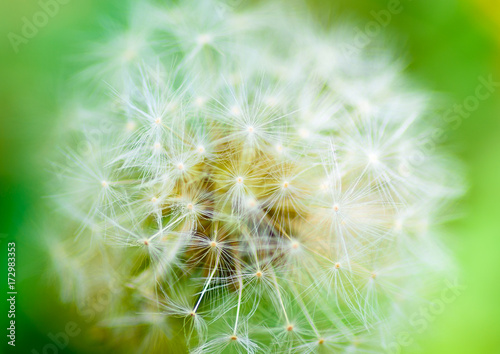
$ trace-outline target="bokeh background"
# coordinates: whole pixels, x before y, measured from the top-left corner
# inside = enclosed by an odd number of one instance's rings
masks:
[[[0,211],[1,297],[6,297],[7,242],[15,241],[17,245],[17,345],[14,351],[6,346],[3,330],[1,348],[5,353],[42,353],[43,346],[49,342],[48,334],[60,332],[69,320],[79,321],[72,307],[60,305],[46,270],[47,262],[40,247],[40,229],[44,226],[37,211],[43,203],[43,188],[49,156],[54,149],[59,119],[72,119],[59,113],[62,85],[78,70],[79,60],[77,55],[86,41],[99,37],[106,19],[120,19],[126,11],[124,1],[70,0],[58,10],[53,18],[15,52],[8,38],[10,32],[19,33],[25,16],[29,18],[41,8],[36,0],[1,0],[0,5]],[[442,353],[500,353],[500,86],[487,99],[480,101],[479,106],[456,128],[456,122],[446,125],[447,133],[441,144],[451,148],[465,164],[468,186],[467,192],[457,205],[456,211],[460,218],[446,225],[447,235],[444,241],[454,253],[459,265],[458,274],[466,288],[455,302],[447,305],[443,313],[432,319],[424,332],[413,336],[414,343],[401,352]],[[440,95],[448,94],[450,108],[474,95],[481,77],[500,81],[500,3],[496,0],[400,0],[403,11],[392,16],[388,24],[383,26],[381,36],[397,40],[409,60],[408,72],[413,79]],[[329,25],[340,19],[352,18],[360,29],[375,18],[372,13],[387,9],[389,1],[377,0],[313,0],[308,2],[317,20]],[[99,348],[84,346],[85,337],[78,337],[62,353],[99,352]],[[1,329],[7,326],[7,302],[0,300]]]

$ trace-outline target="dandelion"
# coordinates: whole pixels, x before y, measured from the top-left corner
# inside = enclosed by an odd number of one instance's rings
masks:
[[[64,216],[48,242],[56,274],[60,276],[63,300],[98,297],[98,290],[113,288],[109,309],[96,314],[96,330],[107,329],[101,338],[124,352],[282,353],[383,352],[405,322],[400,319],[435,290],[435,284],[450,268],[436,238],[448,204],[461,193],[453,159],[438,151],[424,155],[418,168],[413,168],[409,153],[419,150],[419,138],[426,132],[431,100],[405,80],[398,63],[376,47],[375,41],[346,60],[342,52],[345,29],[320,30],[314,24],[287,11],[283,4],[274,0],[260,7],[222,8],[216,0],[189,1],[135,5],[127,28],[111,33],[103,43],[94,46],[89,67],[82,72],[81,97],[74,98],[85,108],[85,118],[76,115],[60,162],[53,164],[59,187],[53,196]],[[98,96],[87,103],[85,97]],[[94,96],[84,92],[103,92]]]

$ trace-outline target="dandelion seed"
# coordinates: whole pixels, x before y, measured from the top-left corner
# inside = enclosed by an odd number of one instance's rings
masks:
[[[304,139],[308,139],[309,138],[311,134],[310,131],[304,128],[300,128],[298,132],[300,137]]]
[[[197,38],[197,43],[202,46],[205,45],[209,44],[211,43],[213,39],[211,35],[206,33],[202,34],[200,34]]]
[[[369,162],[373,164],[377,164],[379,162],[379,158],[377,154],[375,153],[369,153],[368,156]]]
[[[247,202],[247,204],[250,208],[254,208],[257,204],[257,201],[255,199],[251,198],[249,198]]]
[[[130,121],[126,123],[125,129],[130,132],[134,131],[136,128],[136,123],[132,122],[130,122]]]
[[[197,97],[195,100],[195,105],[199,107],[203,107],[205,105],[206,101],[207,101],[205,97]]]
[[[233,115],[237,116],[241,114],[241,112],[238,106],[232,106],[230,110]]]

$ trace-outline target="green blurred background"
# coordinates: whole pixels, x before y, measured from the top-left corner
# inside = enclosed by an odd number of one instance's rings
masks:
[[[32,349],[39,351],[49,341],[47,334],[62,331],[64,323],[77,317],[70,306],[60,306],[44,269],[46,262],[38,247],[40,222],[36,210],[43,201],[43,178],[48,156],[54,149],[61,85],[74,73],[76,56],[84,42],[99,35],[103,19],[122,17],[125,10],[123,1],[71,0],[61,8],[35,36],[19,46],[19,52],[15,53],[8,38],[10,32],[19,33],[25,16],[29,18],[41,8],[37,0],[1,0],[0,5],[0,250],[2,263],[1,294],[6,294],[6,264],[7,242],[15,241],[17,245],[17,345],[14,351],[8,348],[3,352],[32,353]],[[469,186],[466,196],[458,203],[458,210],[464,217],[447,224],[448,235],[446,242],[455,254],[459,264],[459,274],[467,288],[456,301],[446,306],[445,311],[430,322],[425,332],[414,337],[416,343],[404,348],[402,352],[443,353],[500,353],[500,93],[497,89],[489,99],[480,101],[479,107],[455,130],[450,124],[444,145],[450,146],[465,163]],[[402,44],[411,61],[408,70],[412,77],[434,91],[447,93],[451,99],[450,108],[474,94],[480,77],[492,77],[500,83],[500,3],[496,0],[401,0],[402,12],[394,15],[383,31]],[[373,13],[388,8],[388,1],[372,0],[331,1],[313,0],[309,4],[321,21],[332,22],[339,18],[356,18],[360,26],[374,20]],[[1,328],[7,327],[7,307],[4,299],[0,304]],[[76,346],[61,352],[85,352]],[[2,349],[6,337],[2,333]]]

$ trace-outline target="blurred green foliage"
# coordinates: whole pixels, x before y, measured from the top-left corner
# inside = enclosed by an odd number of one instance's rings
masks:
[[[18,331],[16,353],[30,352],[33,348],[40,350],[49,340],[46,334],[61,331],[65,322],[77,317],[73,308],[59,305],[43,269],[46,263],[37,243],[37,228],[41,226],[36,214],[37,206],[43,203],[43,181],[49,153],[54,150],[55,127],[60,116],[58,112],[61,84],[75,73],[75,53],[79,53],[86,40],[99,36],[103,19],[114,18],[123,14],[124,1],[73,0],[62,7],[35,36],[19,46],[19,52],[15,53],[8,37],[9,32],[19,33],[25,16],[29,18],[41,8],[37,0],[5,0],[0,3],[0,158],[0,231],[5,237],[1,238],[2,274],[6,268],[6,242],[17,241]],[[500,353],[500,284],[498,275],[500,267],[500,220],[498,216],[500,195],[500,92],[494,92],[493,96],[482,102],[456,130],[449,126],[445,145],[451,146],[466,164],[469,187],[467,194],[459,203],[458,210],[463,217],[447,225],[448,237],[445,241],[455,254],[459,264],[459,274],[467,288],[457,300],[447,305],[443,313],[432,319],[424,332],[411,337],[413,344],[404,348],[402,352],[448,353]],[[409,71],[414,78],[438,93],[446,92],[451,98],[450,108],[474,94],[479,78],[492,76],[500,82],[500,6],[493,0],[400,0],[403,11],[392,16],[381,34],[402,44],[410,60]],[[318,20],[328,24],[353,18],[361,30],[368,22],[376,20],[373,14],[388,8],[390,1],[374,0],[329,1],[311,0],[310,5]],[[7,309],[3,300],[0,317],[4,318]],[[6,278],[2,275],[1,288],[5,295]]]

